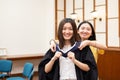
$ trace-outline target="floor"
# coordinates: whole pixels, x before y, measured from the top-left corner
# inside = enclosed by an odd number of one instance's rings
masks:
[[[32,80],[39,80],[38,78],[38,74],[39,73],[35,72]],[[15,75],[10,75],[14,77],[17,76],[22,76],[22,74],[13,74]],[[5,79],[0,79],[1,80],[7,80]]]
[[[36,72],[33,77],[33,80],[38,80],[38,74]]]

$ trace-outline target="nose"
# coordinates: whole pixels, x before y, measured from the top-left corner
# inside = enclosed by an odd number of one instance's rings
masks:
[[[68,29],[67,28],[65,32],[68,33],[71,31]]]
[[[83,32],[87,32],[86,28],[85,30],[84,28]]]

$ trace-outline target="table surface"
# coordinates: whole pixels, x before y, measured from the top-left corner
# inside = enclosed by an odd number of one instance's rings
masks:
[[[14,60],[25,59],[34,59],[41,58],[45,55],[42,53],[39,53],[35,54],[26,54],[14,55],[10,55],[0,56],[0,60],[1,59]]]

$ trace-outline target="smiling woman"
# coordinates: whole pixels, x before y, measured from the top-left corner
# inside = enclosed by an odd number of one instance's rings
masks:
[[[73,35],[73,30],[70,23],[66,23],[63,28],[62,34],[63,34],[64,39],[69,40]]]
[[[71,80],[97,80],[98,74],[97,70],[97,66],[92,53],[89,47],[88,46],[83,49],[84,50],[79,50],[79,48],[73,49],[77,42],[78,41],[77,28],[75,21],[69,18],[66,18],[62,19],[59,25],[58,30],[58,37],[59,43],[57,47],[59,50],[55,49],[58,51],[53,52],[49,49],[46,53],[44,57],[40,63],[38,68],[39,72],[39,80]]]

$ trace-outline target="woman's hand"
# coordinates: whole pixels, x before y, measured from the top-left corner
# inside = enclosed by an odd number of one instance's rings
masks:
[[[85,47],[89,45],[90,43],[90,41],[88,40],[84,40],[84,42],[83,40],[78,48],[81,50]]]
[[[68,59],[69,57],[74,63],[75,58],[75,54],[74,53],[70,51],[70,53],[69,51],[67,57],[68,55]]]
[[[51,40],[50,43],[50,48],[52,52],[55,52],[56,50],[56,45],[55,41]]]
[[[71,52],[68,52],[68,56],[73,62],[73,63],[81,69],[85,71],[89,71],[90,69],[88,65],[79,61],[75,58],[75,53]]]
[[[58,59],[62,54],[61,52],[57,51],[52,59],[53,61],[54,59],[54,61]]]
[[[45,72],[47,73],[51,71],[55,61],[63,54],[60,52],[56,52],[54,56],[52,58],[45,66]]]

